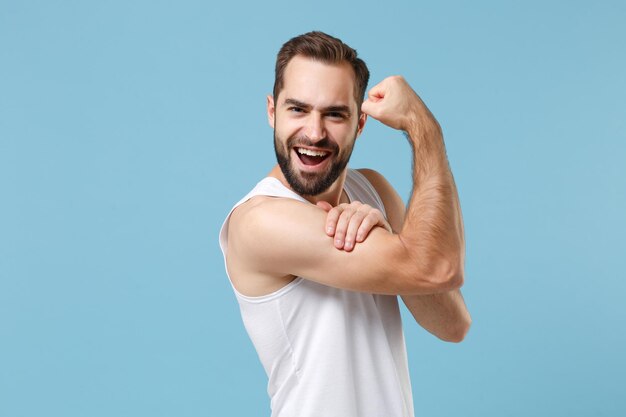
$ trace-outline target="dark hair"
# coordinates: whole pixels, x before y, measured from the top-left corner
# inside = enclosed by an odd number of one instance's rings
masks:
[[[345,44],[339,39],[319,31],[313,31],[293,38],[286,42],[281,48],[277,56],[275,71],[275,79],[273,91],[275,101],[283,87],[284,82],[283,78],[285,69],[292,58],[298,55],[314,59],[329,64],[338,64],[344,62],[349,63],[353,69],[355,74],[355,88],[354,95],[359,110],[365,94],[369,77],[369,71],[364,61],[357,57],[357,51]]]

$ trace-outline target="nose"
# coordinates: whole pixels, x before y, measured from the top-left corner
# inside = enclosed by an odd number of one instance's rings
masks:
[[[306,131],[306,135],[311,141],[316,142],[326,137],[326,134],[323,121],[322,115],[316,112],[311,112],[309,118]]]

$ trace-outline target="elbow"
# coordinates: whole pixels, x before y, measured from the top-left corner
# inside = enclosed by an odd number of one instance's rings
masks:
[[[471,326],[471,319],[468,314],[466,318],[465,316],[462,320],[458,320],[452,328],[444,335],[439,335],[439,338],[444,341],[452,343],[459,343],[463,341],[467,335]]]
[[[421,270],[408,270],[406,276],[407,285],[398,290],[398,294],[417,295],[440,293],[451,291],[461,288],[464,282],[464,275],[462,269],[453,269],[442,266],[439,271],[430,269],[425,271]]]
[[[453,343],[459,343],[463,341],[468,333],[472,323],[471,317],[468,311],[464,307],[458,314],[452,325],[446,331],[445,335],[439,336],[442,340]],[[461,264],[461,267],[453,269],[446,275],[444,280],[441,281],[441,285],[444,291],[451,291],[459,289],[464,284],[464,272]]]
[[[455,270],[447,275],[447,280],[446,278],[445,285],[448,290],[454,290],[459,289],[463,286],[464,282],[464,273],[462,269],[460,270]]]
[[[464,267],[461,254],[445,256],[433,257],[426,262],[417,262],[412,256],[406,256],[402,261],[398,262],[401,266],[403,260],[406,266],[398,269],[406,272],[404,281],[408,283],[405,294],[428,294],[452,291],[461,288],[464,283]]]
[[[464,283],[464,269],[461,262],[454,260],[443,260],[437,269],[438,273],[432,274],[432,286],[439,292],[445,292],[460,289]]]

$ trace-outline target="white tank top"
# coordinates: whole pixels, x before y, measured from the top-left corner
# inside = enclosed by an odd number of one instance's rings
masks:
[[[414,417],[414,413],[406,350],[397,296],[364,293],[335,288],[298,277],[287,285],[268,295],[252,297],[241,294],[233,286],[245,327],[254,345],[269,379],[267,388],[271,403],[272,417]],[[350,201],[359,201],[380,209],[384,214],[384,207],[372,185],[357,171],[349,169],[344,189]],[[288,189],[276,178],[266,177],[257,184],[254,189],[235,205],[232,210],[254,196],[261,195],[290,198],[309,203],[305,199]],[[220,244],[226,260],[227,237],[229,213],[220,232]]]

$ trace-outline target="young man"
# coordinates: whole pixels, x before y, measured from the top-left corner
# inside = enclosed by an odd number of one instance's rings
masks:
[[[267,373],[272,416],[324,417],[413,416],[413,404],[405,346],[397,298],[398,294],[419,324],[443,340],[457,342],[463,340],[471,321],[459,289],[463,282],[464,240],[461,213],[454,181],[448,163],[440,126],[422,101],[401,76],[389,77],[372,88],[363,102],[369,71],[353,49],[325,33],[311,32],[289,40],[278,53],[273,96],[266,98],[269,124],[274,130],[274,143],[278,165],[232,209],[219,235],[228,274],[240,306],[243,321]],[[382,176],[373,170],[351,170],[346,167],[356,139],[361,132],[369,115],[392,128],[405,132],[413,150],[413,190],[406,213],[402,199]]]

